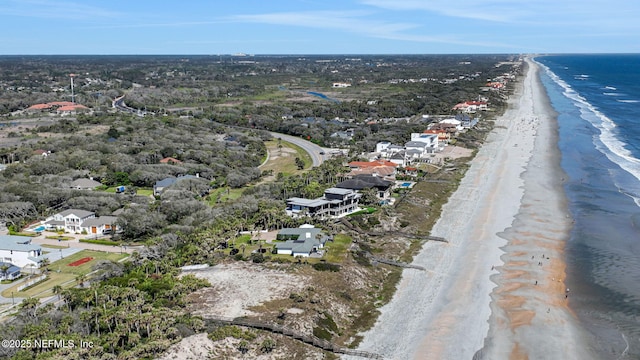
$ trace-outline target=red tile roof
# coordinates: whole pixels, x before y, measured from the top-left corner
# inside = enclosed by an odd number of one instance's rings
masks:
[[[395,163],[390,161],[384,160],[377,160],[369,162],[355,161],[348,163],[349,167],[356,168],[365,168],[369,167],[386,166],[391,166],[395,167],[399,166]]]
[[[75,105],[68,105],[62,106],[57,109],[59,111],[74,111],[80,109],[89,109],[85,106],[77,104],[73,104]]]
[[[51,108],[51,105],[49,104],[35,104],[31,106],[26,110],[42,110]]]
[[[181,163],[183,162],[179,160],[172,157],[167,157],[160,160],[160,163],[171,163],[169,162],[177,163]]]

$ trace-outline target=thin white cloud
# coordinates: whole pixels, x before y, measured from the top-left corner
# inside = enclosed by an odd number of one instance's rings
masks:
[[[391,22],[376,20],[371,20],[367,18],[370,12],[356,11],[344,11],[340,12],[328,11],[317,11],[313,12],[290,12],[244,15],[235,15],[227,18],[231,21],[305,27],[332,30],[344,31],[369,37],[403,41],[418,42],[446,43],[460,45],[488,46],[511,47],[505,44],[489,43],[476,41],[462,40],[454,36],[448,35],[444,36],[438,35],[416,34],[426,32],[422,24]]]
[[[637,19],[640,14],[640,6],[632,4],[632,0],[592,0],[588,1],[580,0],[535,0],[525,1],[503,0],[485,0],[481,1],[473,0],[359,0],[359,3],[381,9],[399,11],[422,11],[436,15],[442,15],[454,18],[462,18],[501,23],[541,25],[551,21],[563,21],[580,23],[584,26],[598,25],[607,26],[620,26],[627,22],[638,23]],[[615,18],[615,23],[610,22]]]
[[[83,19],[114,18],[120,16],[119,12],[109,10],[76,2],[48,0],[3,0],[0,10],[0,14],[11,16],[45,18],[53,19],[57,18],[62,19]]]
[[[518,2],[511,0],[485,0],[481,2],[474,0],[361,0],[360,3],[371,6],[390,10],[409,11],[426,11],[445,16],[474,19],[497,22],[510,22],[523,17],[528,13],[526,2]]]

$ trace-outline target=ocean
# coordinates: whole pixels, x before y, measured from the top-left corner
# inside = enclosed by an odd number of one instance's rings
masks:
[[[570,289],[569,303],[583,327],[591,337],[589,344],[602,359],[640,359],[640,54],[598,55],[558,55],[540,56],[535,59],[543,68],[540,76],[554,108],[558,114],[559,134],[559,146],[562,156],[561,165],[568,176],[564,188],[574,223],[566,248],[567,274],[567,285]]]

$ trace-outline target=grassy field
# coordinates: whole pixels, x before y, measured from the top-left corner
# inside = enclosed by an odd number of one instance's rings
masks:
[[[16,297],[22,298],[31,297],[36,297],[41,298],[53,295],[51,290],[55,285],[60,285],[65,288],[77,285],[75,280],[78,275],[85,275],[91,272],[91,268],[100,260],[107,260],[118,261],[128,256],[128,254],[111,253],[88,250],[84,250],[60,260],[54,262],[49,265],[48,280],[24,291],[17,291],[17,287],[23,283],[17,284],[3,291],[1,295],[7,298],[11,297],[11,292]],[[86,257],[91,257],[94,259],[77,267],[68,266],[68,264]]]
[[[347,255],[348,249],[352,241],[351,237],[343,234],[336,234],[333,242],[327,242],[325,248],[326,253],[324,257],[327,262],[341,264]]]
[[[269,159],[265,165],[260,168],[264,171],[272,170],[274,175],[279,173],[288,174],[293,174],[298,173],[302,170],[298,170],[295,160],[296,157],[300,158],[305,164],[305,169],[307,169],[311,166],[312,162],[311,158],[308,153],[301,148],[295,145],[285,141],[280,141],[281,148],[279,146],[277,138],[276,140],[267,141],[265,144],[269,153]]]
[[[52,245],[46,244],[42,244],[41,247],[47,249],[45,248],[54,249],[65,249],[69,247],[67,246]]]
[[[227,187],[222,187],[224,188],[219,188],[212,191],[210,193],[207,197],[206,200],[209,205],[213,206],[219,202],[224,202],[238,199],[242,194],[245,188],[235,189]]]
[[[138,195],[145,196],[149,196],[153,195],[153,189],[147,188],[137,188],[136,190],[136,194]],[[116,187],[109,187],[104,190],[100,190],[102,191],[110,193],[115,193]]]

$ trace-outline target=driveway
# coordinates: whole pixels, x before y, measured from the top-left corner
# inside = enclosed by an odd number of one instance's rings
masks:
[[[80,234],[64,234],[65,237],[73,237],[72,240],[47,239],[45,236],[52,233],[43,233],[40,235],[33,238],[32,243],[43,245],[61,246],[65,246],[68,248],[79,249],[75,252],[82,250],[93,250],[117,253],[126,253],[130,254],[134,251],[140,247],[103,245],[79,242],[80,239],[85,239],[89,236]]]

